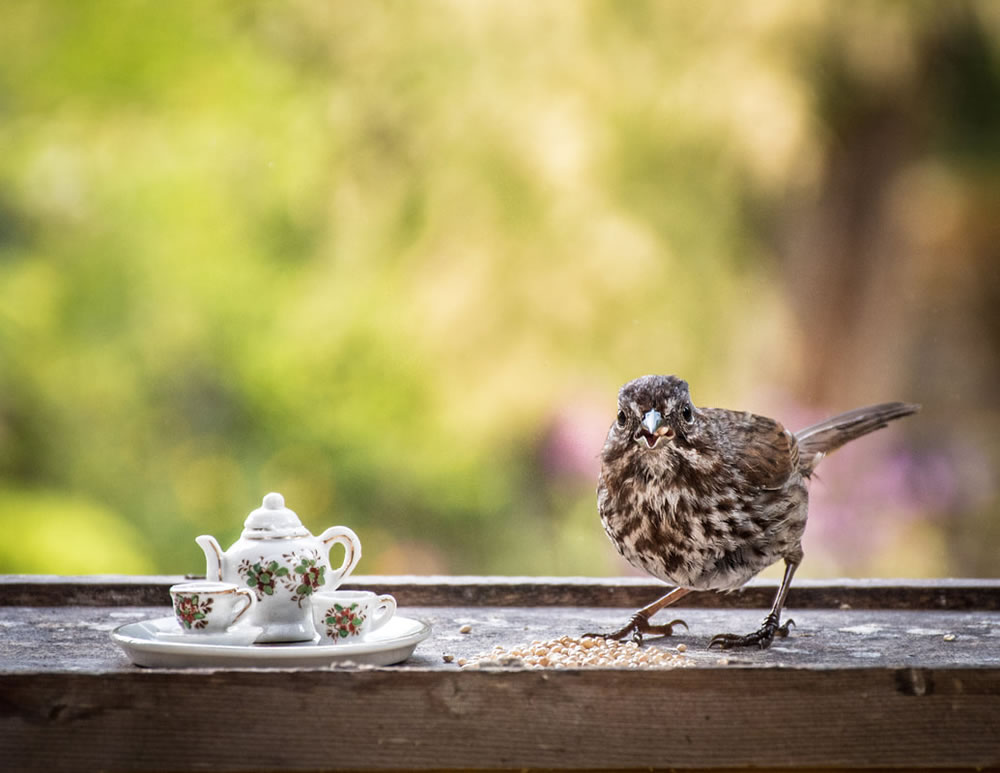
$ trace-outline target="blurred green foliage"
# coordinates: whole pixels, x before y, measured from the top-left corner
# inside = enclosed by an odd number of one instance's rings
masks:
[[[194,536],[211,532],[227,545],[265,492],[278,489],[314,532],[335,522],[353,526],[365,542],[362,572],[610,574],[623,572],[597,521],[593,495],[596,457],[621,383],[645,372],[676,372],[691,381],[696,401],[775,412],[890,398],[934,400],[937,392],[913,374],[947,365],[874,357],[853,381],[909,390],[905,395],[843,390],[837,399],[809,388],[802,363],[815,340],[786,276],[810,270],[787,259],[786,222],[800,217],[801,201],[822,202],[830,168],[872,111],[888,103],[923,130],[913,157],[881,178],[892,182],[931,159],[967,207],[996,197],[999,14],[992,3],[602,2],[192,2],[13,0],[3,7],[0,40],[0,572],[189,572],[203,567]],[[883,547],[889,553],[921,534],[902,573],[989,571],[945,548],[929,557],[925,547],[969,531],[933,520],[944,510],[994,524],[993,476],[972,504],[904,502],[901,536]],[[925,92],[928,39],[959,46]],[[822,571],[897,569],[876,556],[861,566],[821,555]],[[995,415],[995,400],[966,411],[970,426]]]

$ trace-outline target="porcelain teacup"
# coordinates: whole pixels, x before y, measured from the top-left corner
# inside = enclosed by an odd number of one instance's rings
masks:
[[[253,593],[249,590],[230,583],[211,581],[192,581],[173,585],[170,590],[175,616],[182,632],[193,634],[221,633],[240,620],[243,616],[256,602]]]
[[[312,614],[314,625],[320,637],[320,644],[336,644],[357,643],[389,622],[396,610],[396,601],[392,595],[378,595],[369,591],[329,591],[314,594],[312,600]]]

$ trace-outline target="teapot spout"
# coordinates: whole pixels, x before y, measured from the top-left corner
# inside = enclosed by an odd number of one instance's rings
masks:
[[[206,578],[209,580],[216,580],[221,581],[223,578],[223,552],[220,545],[215,538],[209,535],[201,535],[196,538],[196,543],[203,549],[206,559]]]

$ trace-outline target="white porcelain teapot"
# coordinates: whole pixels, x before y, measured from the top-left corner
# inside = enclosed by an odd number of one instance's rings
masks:
[[[314,635],[310,604],[312,594],[320,590],[334,590],[355,568],[361,557],[361,544],[356,534],[345,526],[332,526],[317,537],[310,534],[293,511],[286,508],[281,494],[272,492],[264,497],[263,504],[246,518],[240,539],[224,553],[214,536],[202,535],[195,539],[205,552],[207,564],[206,579],[233,583],[252,589],[258,600],[251,613],[250,624],[263,628],[257,642],[309,641]],[[329,564],[329,551],[334,543],[341,543],[346,551],[343,563],[335,571]]]

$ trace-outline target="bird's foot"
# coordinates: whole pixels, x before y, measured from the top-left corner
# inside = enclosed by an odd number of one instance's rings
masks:
[[[722,649],[729,649],[739,647],[756,646],[762,649],[768,648],[776,635],[782,638],[787,637],[789,633],[789,626],[795,624],[792,619],[787,620],[783,625],[779,625],[779,619],[777,615],[769,614],[759,629],[746,635],[738,635],[729,633],[719,634],[713,637],[708,645],[709,649],[717,645]]]
[[[618,641],[630,636],[631,640],[640,645],[645,634],[668,636],[672,635],[674,626],[681,625],[688,629],[687,625],[683,620],[677,619],[673,620],[668,623],[654,625],[650,623],[647,615],[640,611],[633,615],[625,626],[611,633],[584,633],[584,637],[592,637]]]

